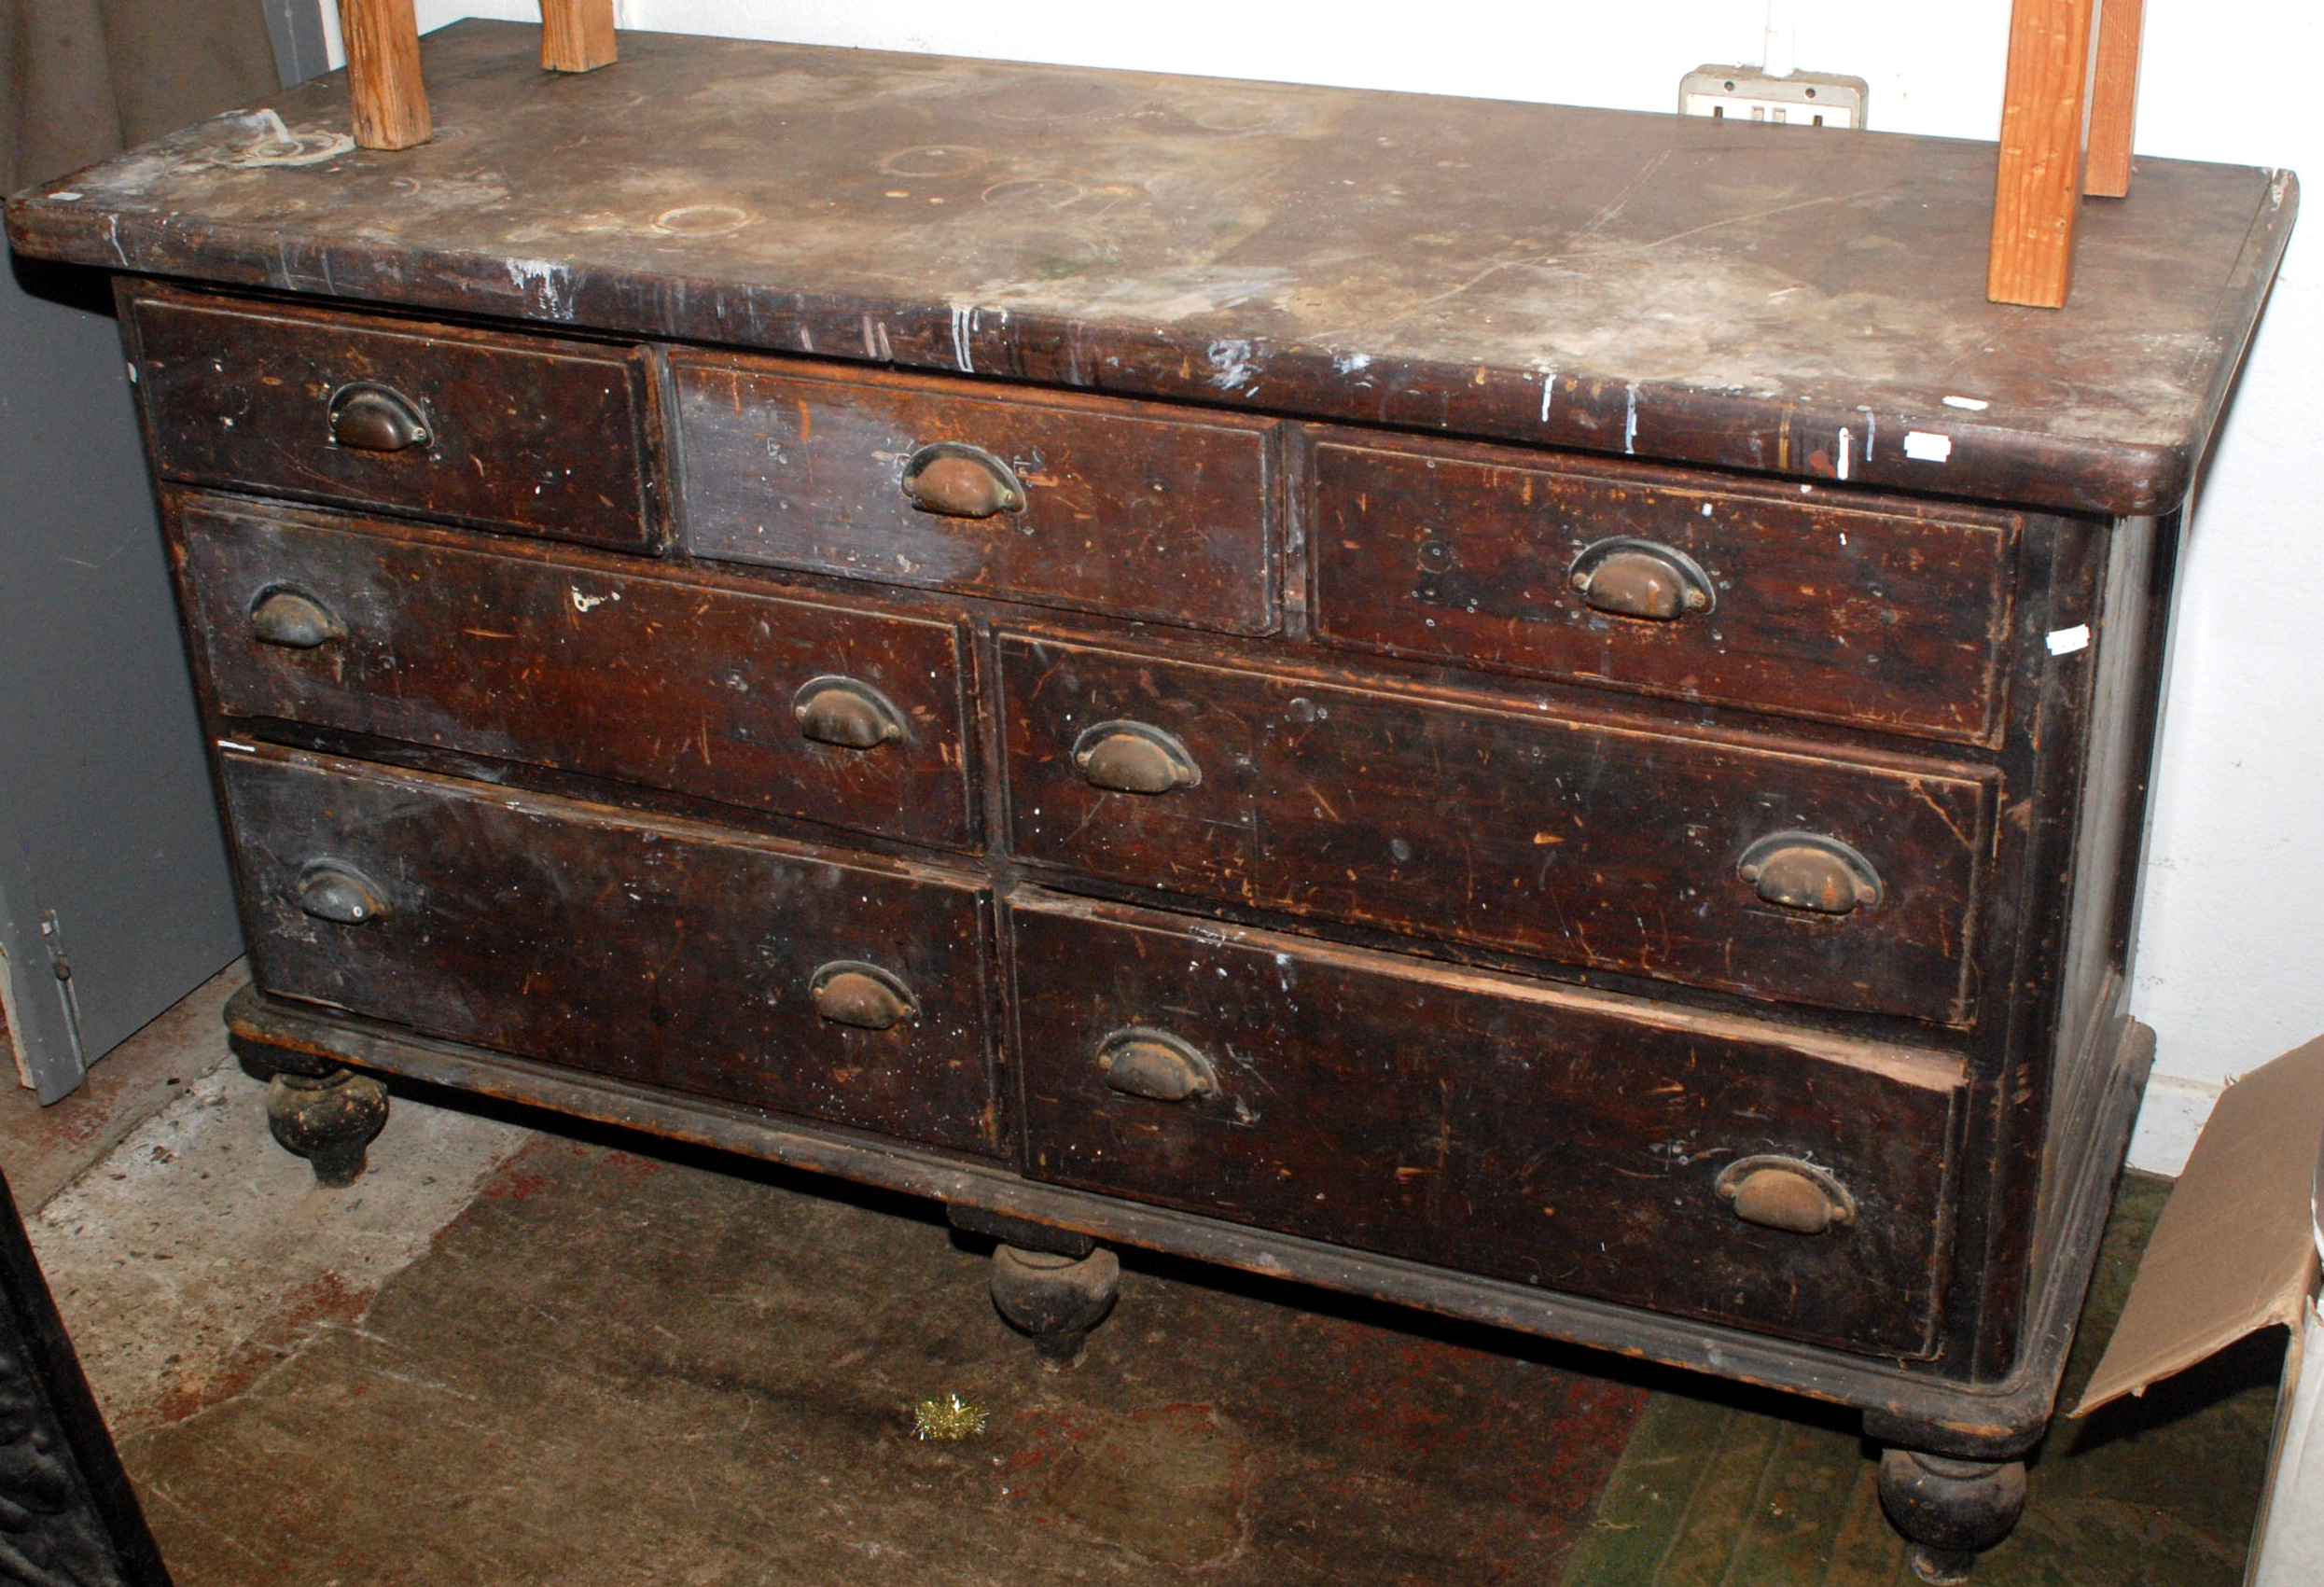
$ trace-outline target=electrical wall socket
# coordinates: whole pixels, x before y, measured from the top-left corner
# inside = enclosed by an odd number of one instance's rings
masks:
[[[1786,77],[1773,77],[1758,66],[1705,64],[1684,76],[1679,89],[1680,114],[1759,122],[1853,129],[1865,127],[1868,85],[1862,77],[1797,71]]]

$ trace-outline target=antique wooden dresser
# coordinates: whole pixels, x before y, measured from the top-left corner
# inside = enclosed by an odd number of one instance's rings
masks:
[[[1934,1580],[2008,1528],[2055,1388],[2152,1043],[2123,1011],[2143,816],[2178,520],[2282,251],[2295,202],[2289,174],[2149,160],[2130,199],[2088,213],[2072,306],[2051,313],[1983,300],[1992,146],[1547,107],[643,35],[588,77],[542,75],[528,29],[471,21],[429,39],[436,140],[396,155],[349,150],[343,87],[327,79],[14,199],[16,247],[114,271],[239,874],[257,985],[230,1013],[285,1143],[346,1181],[387,1107],[374,1075],[411,1076],[940,1198],[962,1227],[997,1237],[995,1300],[1053,1358],[1071,1359],[1112,1300],[1113,1244],[1157,1248],[1785,1388],[1862,1409],[1891,1509]]]

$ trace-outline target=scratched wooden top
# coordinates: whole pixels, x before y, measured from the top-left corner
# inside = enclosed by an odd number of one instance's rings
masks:
[[[9,235],[22,252],[135,271],[1450,432],[2051,507],[2129,513],[2166,510],[2183,496],[2282,253],[2297,198],[2288,173],[2142,160],[2128,201],[2087,202],[2072,301],[2063,312],[1989,305],[1982,295],[1995,156],[1991,144],[1737,124],[1643,114],[624,33],[619,64],[582,77],[541,73],[534,28],[470,21],[430,35],[424,55],[438,136],[409,152],[351,152],[304,166],[250,159],[273,136],[257,116],[219,118],[10,202]],[[346,89],[337,74],[273,102],[292,132],[346,131]]]

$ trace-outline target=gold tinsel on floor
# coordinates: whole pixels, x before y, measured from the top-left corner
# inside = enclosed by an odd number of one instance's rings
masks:
[[[962,1399],[956,1393],[942,1398],[919,1400],[913,1407],[913,1430],[915,1438],[925,1441],[953,1441],[981,1434],[986,1427],[989,1413],[983,1407]]]

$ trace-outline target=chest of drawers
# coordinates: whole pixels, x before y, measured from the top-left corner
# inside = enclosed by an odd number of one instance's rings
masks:
[[[1979,291],[1990,156],[1970,146],[1372,94],[637,36],[607,72],[542,79],[512,29],[469,22],[430,40],[438,142],[395,156],[331,151],[344,111],[327,86],[285,97],[295,145],[230,117],[11,202],[18,247],[113,270],[233,845],[257,983],[230,1011],[285,1142],[344,1181],[384,1112],[374,1073],[417,1077],[929,1195],[1000,1245],[995,1302],[1063,1361],[1111,1304],[1112,1244],[1155,1247],[1790,1389],[1863,1410],[1891,1508],[1935,1580],[2008,1527],[2052,1399],[2152,1042],[2123,1012],[2138,851],[2178,516],[2282,250],[2295,193],[2288,175],[2152,161],[2132,201],[2091,216],[2072,309],[1993,309]]]

